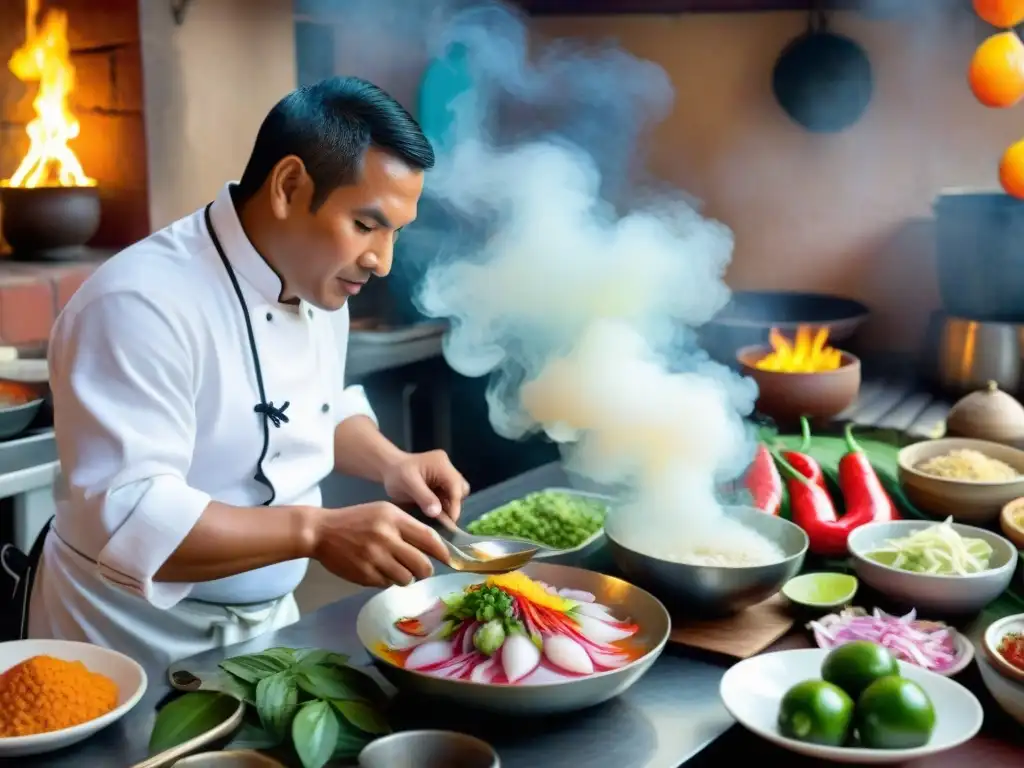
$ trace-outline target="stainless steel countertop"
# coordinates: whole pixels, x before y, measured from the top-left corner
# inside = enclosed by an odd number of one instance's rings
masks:
[[[427,724],[456,729],[483,736],[498,749],[504,768],[676,768],[732,726],[733,722],[718,699],[718,686],[726,666],[700,661],[670,646],[648,673],[632,689],[612,702],[570,716],[518,723],[485,721],[476,713],[442,711],[401,701],[398,707],[399,727],[413,727]],[[147,669],[151,687],[139,705],[125,718],[80,745],[58,753],[18,759],[19,768],[126,767],[144,758],[157,704],[169,691],[164,669]],[[297,624],[251,642],[197,657],[182,666],[202,666],[226,657],[274,646],[330,648],[350,655],[356,664],[370,663],[355,634],[355,620],[361,606],[375,593],[367,589],[356,595],[303,617]],[[465,515],[470,518],[507,501],[541,488],[567,485],[566,477],[559,466],[547,465],[476,494],[467,501]]]

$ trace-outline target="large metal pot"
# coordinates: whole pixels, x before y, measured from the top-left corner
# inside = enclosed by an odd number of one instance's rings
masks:
[[[950,317],[938,313],[933,316],[929,330],[928,355],[928,368],[933,371],[934,381],[944,392],[957,396],[984,388],[990,380],[996,382],[1003,391],[1017,395],[1021,394],[1024,382],[1024,324],[980,321],[957,317]]]

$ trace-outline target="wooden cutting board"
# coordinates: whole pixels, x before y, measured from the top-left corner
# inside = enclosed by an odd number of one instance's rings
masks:
[[[795,625],[795,618],[789,611],[786,600],[780,593],[732,617],[710,620],[689,620],[673,619],[673,627],[669,642],[727,655],[739,659],[745,659],[762,651],[786,634]]]

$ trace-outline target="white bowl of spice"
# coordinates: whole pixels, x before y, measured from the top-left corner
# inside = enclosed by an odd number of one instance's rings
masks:
[[[905,494],[916,507],[939,518],[952,517],[955,522],[971,525],[987,525],[997,520],[1003,507],[1012,500],[1024,495],[1024,451],[991,441],[957,438],[944,438],[916,443],[902,449],[898,455],[899,480]]]
[[[56,640],[23,640],[0,644],[0,758],[40,754],[63,748],[81,741],[121,718],[138,703],[147,688],[147,676],[139,664],[121,653],[86,643]]]

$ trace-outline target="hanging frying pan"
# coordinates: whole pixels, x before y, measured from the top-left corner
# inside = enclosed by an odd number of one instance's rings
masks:
[[[817,2],[810,13],[808,30],[788,44],[779,57],[774,67],[772,83],[776,100],[794,121],[809,131],[819,133],[834,133],[848,128],[860,119],[869,104],[873,89],[873,77],[870,62],[863,48],[850,38],[829,31],[826,15]]]

